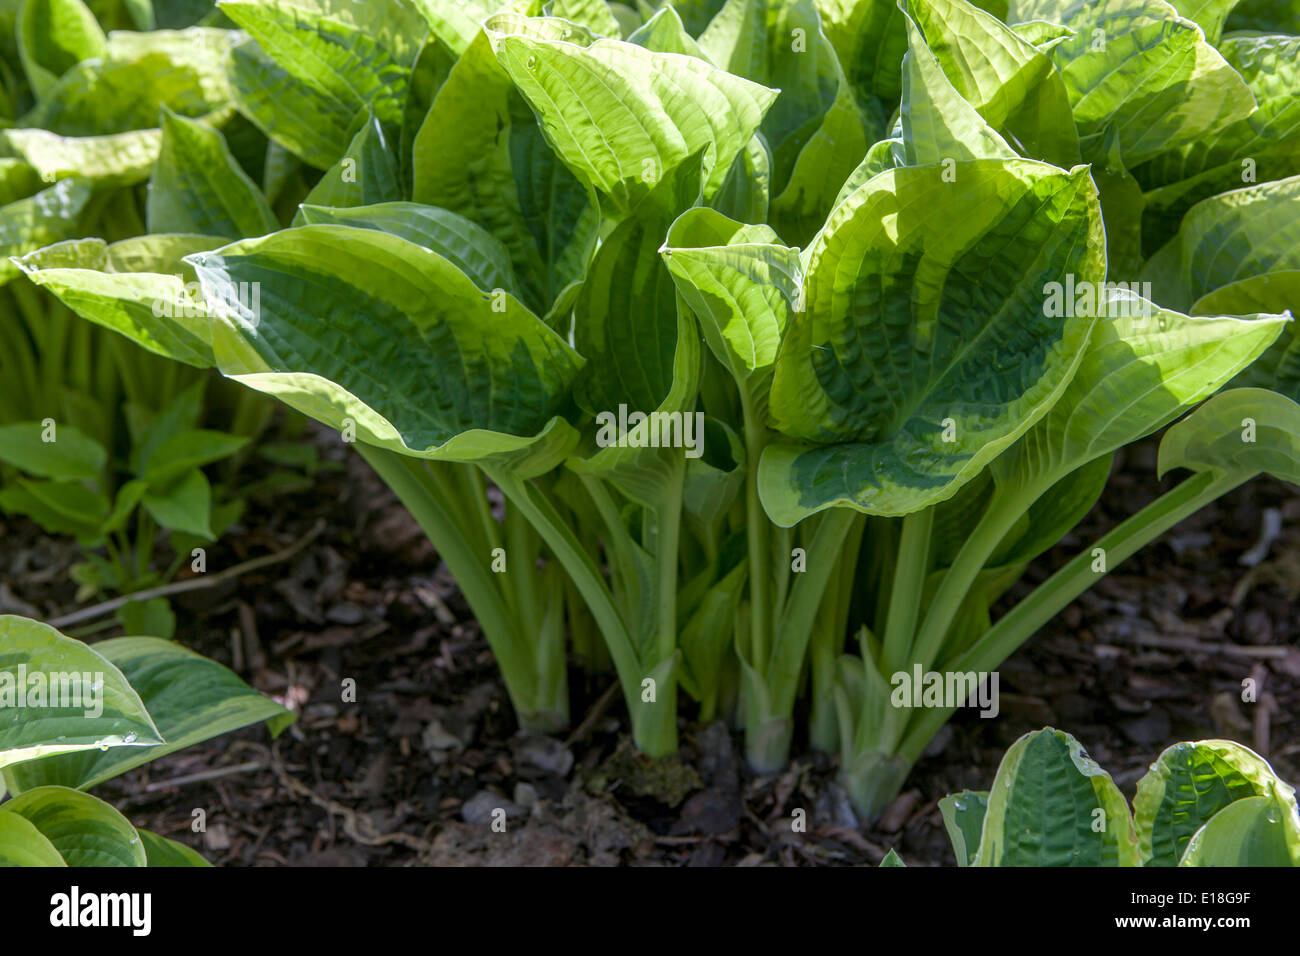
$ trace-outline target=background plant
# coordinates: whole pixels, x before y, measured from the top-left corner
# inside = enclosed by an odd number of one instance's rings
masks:
[[[1178,743],[1164,750],[1139,782],[1132,809],[1110,777],[1071,735],[1049,727],[1023,736],[1006,752],[990,791],[963,791],[940,800],[940,808],[959,866],[1300,866],[1300,813],[1294,788],[1278,778],[1266,761],[1242,745],[1224,739]]]
[[[679,686],[700,708],[743,725],[750,766],[769,773],[788,759],[799,696],[809,697],[809,743],[840,752],[842,777],[860,813],[878,814],[952,710],[891,707],[890,678],[899,671],[991,671],[1058,610],[1148,541],[1256,473],[1296,480],[1293,285],[1299,133],[1292,11],[1248,8],[1256,34],[1229,33],[1231,3],[1181,8],[1156,0],[1006,3],[755,0],[629,5],[567,0],[541,4],[228,0],[218,7],[238,27],[116,41],[133,49],[212,43],[224,50],[208,82],[232,103],[168,101],[152,134],[112,149],[98,175],[150,177],[151,262],[117,270],[94,243],[58,243],[17,260],[24,272],[90,321],[269,394],[350,437],[427,531],[480,620],[524,728],[554,730],[567,722],[566,637],[587,666],[615,670],[640,748],[655,756],[675,749]],[[1101,495],[1116,450],[1158,432],[1215,395],[1163,437],[1159,468],[1192,472],[999,617],[992,610],[1032,560],[1063,538]],[[600,414],[619,410],[704,415],[704,456],[656,446],[644,421],[615,445],[598,442]],[[96,145],[69,131],[57,143],[20,127],[5,134],[10,150],[38,171],[75,174]],[[82,59],[47,95],[46,112],[73,111]],[[248,126],[270,140],[260,165],[238,145]],[[189,295],[181,322],[151,308]],[[505,495],[504,519],[489,507],[488,482]],[[231,290],[261,288],[257,307]]]
[[[226,668],[168,641],[150,637],[122,637],[87,645],[37,621],[0,615],[0,670],[6,678],[3,689],[5,719],[0,738],[0,864],[24,866],[207,866],[202,857],[185,845],[134,826],[111,805],[85,791],[144,763],[235,729],[264,721],[276,736],[295,719],[287,710],[248,687]],[[81,698],[15,706],[14,694],[28,694],[18,675],[67,675],[79,684],[72,692]],[[82,703],[94,699],[102,703],[98,716],[91,716]]]

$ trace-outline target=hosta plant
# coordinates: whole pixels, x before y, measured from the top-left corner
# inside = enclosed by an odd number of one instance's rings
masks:
[[[0,865],[37,866],[203,866],[208,864],[191,848],[144,829],[136,829],[118,810],[86,791],[129,770],[183,748],[264,720],[275,735],[295,719],[289,711],[248,687],[228,669],[171,642],[151,637],[122,637],[87,645],[38,622],[15,616],[0,616]]]
[[[1139,782],[1132,808],[1109,776],[1070,734],[1050,728],[1023,735],[1007,752],[989,791],[963,791],[940,800],[940,808],[959,866],[1300,866],[1300,813],[1294,788],[1277,777],[1267,762],[1246,747],[1226,739],[1178,743],[1164,750]]]
[[[900,673],[988,673],[1102,574],[1191,513],[1260,472],[1295,480],[1299,410],[1289,314],[1299,268],[1295,23],[1245,37],[1223,32],[1231,3],[1181,8],[1159,0],[989,2],[987,11],[961,0],[676,0],[635,6],[580,0],[224,0],[218,7],[239,30],[202,32],[225,46],[217,79],[200,85],[191,105],[166,102],[147,144],[153,258],[136,268],[106,268],[100,248],[59,242],[16,261],[36,281],[90,320],[189,363],[212,366],[338,430],[353,442],[424,526],[467,598],[498,660],[522,727],[554,731],[568,721],[566,651],[593,669],[613,668],[626,700],[635,742],[650,755],[675,749],[679,700],[743,725],[749,763],[761,773],[785,763],[807,697],[807,740],[840,753],[841,775],[861,814],[878,814],[959,701],[901,708],[890,691]],[[1161,472],[1192,472],[997,619],[993,608],[1032,560],[1062,539],[1101,495],[1113,454],[1183,417],[1240,377],[1164,437]],[[72,178],[91,143],[8,130],[9,147],[24,161]],[[79,115],[76,78],[105,60],[79,59],[37,102],[44,115]],[[245,123],[271,144],[258,168],[231,140]],[[118,39],[119,48],[146,49],[185,41]],[[197,94],[219,89],[229,109]]]

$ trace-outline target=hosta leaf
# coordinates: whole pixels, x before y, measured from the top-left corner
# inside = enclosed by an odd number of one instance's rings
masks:
[[[44,181],[51,182],[77,177],[99,188],[133,185],[147,179],[160,150],[161,132],[157,129],[143,129],[102,136],[66,137],[41,129],[8,129],[0,132],[0,141],[35,169]]]
[[[574,343],[580,354],[591,363],[575,386],[579,402],[589,414],[618,409],[620,404],[646,413],[659,407],[674,384],[679,334],[679,320],[674,280],[657,253],[677,212],[698,202],[700,186],[700,155],[673,169],[657,190],[601,242],[574,308]]]
[[[79,0],[26,0],[20,6],[17,31],[18,46],[23,68],[34,93],[39,97],[63,74],[78,62],[103,55],[107,46],[105,34],[89,9]]]
[[[263,51],[282,69],[302,83],[308,99],[320,101],[322,110],[332,115],[352,117],[369,106],[381,122],[397,127],[401,123],[409,72],[417,57],[425,26],[408,6],[395,0],[377,0],[363,4],[332,0],[222,0],[218,8],[255,38]],[[316,165],[312,156],[302,157]]]
[[[553,0],[551,7],[550,14],[556,17],[565,19],[585,27],[597,35],[619,39],[620,32],[618,23],[605,0]]]
[[[122,334],[150,351],[202,369],[214,365],[205,304],[186,290],[189,283],[197,294],[197,277],[182,257],[194,252],[210,250],[224,243],[222,239],[202,236],[151,235],[107,245],[100,239],[71,240],[26,255],[19,265],[32,282],[47,289],[81,317]]]
[[[497,238],[465,217],[441,208],[412,202],[389,202],[368,206],[335,209],[304,204],[299,211],[305,224],[331,224],[377,229],[400,237],[439,254],[456,266],[484,292],[501,289],[518,294],[508,251]]]
[[[831,208],[838,206],[854,192],[876,175],[887,170],[906,165],[903,140],[899,137],[879,141],[871,146],[861,162],[845,181]]]
[[[507,246],[524,302],[539,315],[548,311],[564,289],[584,274],[596,237],[599,217],[587,191],[549,148],[531,111],[496,60],[486,34],[480,33],[451,71],[415,140],[413,200],[460,214],[484,229]]]
[[[1300,867],[1300,821],[1294,799],[1287,802],[1274,797],[1254,796],[1236,801],[1214,816],[1193,836],[1179,865],[1190,867],[1256,867],[1269,866]]]
[[[162,51],[145,53],[128,59],[97,59],[80,63],[61,78],[34,110],[24,116],[19,125],[46,129],[63,136],[78,137],[102,136],[156,127],[160,105],[184,116],[224,119],[229,106],[229,89],[225,83],[213,81],[205,75],[212,67],[212,60],[196,52],[182,60]]]
[[[42,189],[42,183],[35,169],[21,159],[13,158],[0,158],[0,208],[17,200],[28,198]]]
[[[64,787],[51,786],[33,789],[17,796],[0,807],[0,814],[11,813],[26,819],[49,840],[70,867],[137,867],[146,865],[146,851],[137,831],[116,809],[94,796]]]
[[[733,74],[765,84],[768,72],[767,25],[768,3],[764,0],[727,0],[699,36],[699,46],[709,62]]]
[[[239,728],[264,721],[276,735],[294,719],[286,709],[246,685],[232,671],[173,642],[151,637],[122,637],[96,643],[95,649],[120,669],[143,700],[166,742],[146,750],[121,748],[58,755],[10,767],[5,774],[12,793],[25,792],[39,786],[56,785],[85,790],[147,762]]]
[[[1265,760],[1244,746],[1228,740],[1208,740],[1192,743],[1180,743],[1166,749],[1139,782],[1133,806],[1142,863],[1148,866],[1177,866],[1194,834],[1220,811],[1235,801],[1248,797],[1269,797],[1295,805],[1295,790],[1279,779]]]
[[[49,244],[66,238],[76,231],[81,212],[90,196],[90,189],[84,182],[76,180],[64,180],[26,199],[19,200],[0,208],[0,286],[20,273],[19,267],[8,260],[12,256],[19,256]]]
[[[1220,393],[1199,407],[1190,415],[1167,430],[1161,440],[1158,457],[1158,476],[1162,477],[1173,468],[1187,468],[1198,472],[1208,470],[1248,478],[1263,472],[1294,484],[1300,484],[1300,405],[1276,392],[1254,388],[1235,388]]]
[[[455,265],[435,253],[388,233],[346,226],[304,226],[191,257],[209,300],[243,284],[260,290],[260,303],[234,302],[212,321],[214,351],[224,374],[278,397],[302,412],[340,429],[352,426],[360,439],[407,454],[463,460],[528,448],[548,422],[562,410],[582,359],[510,294],[483,294]]]
[[[1005,754],[991,789],[974,866],[1138,866],[1137,839],[1127,803],[1109,775],[1090,758],[1076,739],[1064,732],[1048,728],[1023,735]]]
[[[210,863],[194,850],[182,843],[166,838],[146,829],[137,829],[146,853],[148,867],[211,867]]]
[[[830,41],[824,35],[813,0],[779,4],[769,16],[769,84],[783,91],[763,121],[761,131],[772,148],[772,222],[788,241],[804,245],[818,229],[832,208],[836,194],[870,144],[874,134],[870,120],[862,112]]]
[[[906,21],[910,48],[903,60],[903,87],[901,113],[904,151],[908,165],[921,165],[953,160],[1015,157],[1016,153],[997,132],[993,130],[975,108],[960,95],[948,79],[915,23],[908,17]]]
[[[988,792],[966,790],[945,797],[937,802],[959,866],[964,867],[971,865],[978,849],[989,796]]]
[[[179,71],[181,80],[186,81],[199,92],[202,112],[214,109],[229,103],[231,95],[225,64],[230,47],[246,39],[242,31],[200,26],[191,26],[186,28],[139,32],[116,30],[109,34],[107,56],[114,61],[135,61],[147,56],[160,56],[170,62],[173,71]]]
[[[705,197],[711,196],[722,184],[736,155],[745,147],[778,93],[718,69],[694,57],[648,51],[634,44],[612,39],[593,40],[562,20],[500,14],[489,20],[487,32],[499,62],[540,117],[547,139],[566,164],[612,200],[623,213],[631,210],[660,180],[695,152],[705,149]]]
[[[1187,309],[1208,293],[1235,282],[1269,272],[1300,269],[1300,175],[1283,180],[1265,183],[1216,196],[1197,204],[1186,215],[1178,234],[1146,264],[1141,278],[1151,283],[1157,300],[1173,308]]]
[[[310,165],[322,170],[327,169],[345,152],[355,131],[353,124],[358,115],[351,100],[339,101],[322,95],[275,62],[251,39],[231,48],[228,58],[228,69],[233,98],[241,113],[278,145]]]
[[[816,0],[825,33],[833,45],[850,83],[864,97],[877,97],[886,102],[897,101],[901,93],[901,81],[898,65],[907,48],[903,15],[895,0]]]
[[[730,218],[745,222],[765,222],[768,218],[770,199],[771,158],[761,134],[756,134],[735,161],[723,185],[710,201],[709,205]]]
[[[706,341],[720,362],[742,374],[773,364],[791,309],[798,298],[801,279],[798,251],[783,245],[769,227],[743,225],[709,208],[690,209],[674,222],[660,252],[682,296],[700,320]]]
[[[1228,30],[1252,30],[1275,33],[1294,32],[1300,19],[1300,0],[1241,0],[1230,13],[1227,23]]]
[[[52,843],[31,823],[19,815],[7,813],[0,807],[0,866],[39,867],[66,867],[67,864]]]
[[[164,107],[161,118],[162,144],[149,187],[147,209],[148,230],[153,233],[184,233],[235,238],[260,235],[274,231],[280,225],[261,191],[235,161],[220,132],[203,124],[177,115]]]
[[[325,207],[355,207],[401,200],[397,159],[390,148],[382,127],[373,113],[353,139],[345,155],[326,172],[305,199],[304,203]]]
[[[163,741],[140,697],[117,666],[96,651],[42,623],[8,614],[0,617],[0,700],[4,700],[4,718],[0,726],[0,769],[47,755],[108,748],[139,749]],[[53,683],[58,685],[57,701],[47,691]],[[36,675],[47,692],[38,698]],[[26,686],[19,687],[19,673],[26,674]],[[16,707],[20,693],[26,706]]]
[[[1257,181],[1273,181],[1300,174],[1300,96],[1300,37],[1271,35],[1267,36],[1235,36],[1220,44],[1219,51],[1249,86],[1258,103],[1258,109],[1245,118],[1152,159],[1134,170],[1134,174],[1148,192],[1145,201],[1160,217],[1172,223],[1171,233],[1186,209],[1200,200]]]
[[[1256,312],[1300,314],[1300,268],[1272,272],[1238,281],[1222,287],[1200,298],[1192,307],[1193,314],[1241,314]],[[1297,347],[1297,325],[1293,322],[1288,324],[1267,351],[1235,378],[1232,384],[1273,389],[1294,400],[1300,400],[1300,351]]]
[[[1078,31],[1052,47],[1047,54],[1061,71],[1087,159],[1096,155],[1102,133],[1110,126],[1118,132],[1122,153],[1133,166],[1171,148],[1245,118],[1256,106],[1249,88],[1193,22],[1182,18],[1165,0],[1023,0],[1014,4],[1011,14],[1016,20],[1043,19],[1064,24]]]
[[[462,56],[481,31],[483,21],[496,12],[509,4],[509,0],[466,0],[450,3],[445,0],[412,0],[412,4],[424,18],[433,34],[457,56]]]
[[[1080,294],[1073,307],[1099,316],[1082,361],[1059,402],[1019,443],[990,467],[1008,500],[1032,500],[1076,468],[1157,431],[1187,409],[1211,395],[1265,351],[1289,323],[1284,315],[1190,317],[1159,307],[1125,289],[1110,285],[1091,309]]]
[[[664,5],[627,38],[628,42],[641,46],[651,51],[689,55],[704,59],[709,59],[697,42],[686,30],[676,9],[670,5]]]
[[[958,93],[972,105],[998,133],[1028,157],[1045,160],[1063,168],[1071,168],[1079,159],[1078,134],[1070,114],[1070,101],[1065,84],[1050,58],[992,15],[962,0],[928,0],[908,6],[909,12]]]
[[[840,503],[874,514],[902,515],[947,498],[1038,420],[1056,401],[1080,359],[1094,320],[1083,316],[1048,316],[1043,306],[1043,288],[1072,274],[1097,283],[1103,274],[1101,227],[1096,195],[1085,168],[1069,173],[1028,160],[978,160],[947,166],[910,167],[884,172],[842,202],[805,254],[804,312],[795,312],[778,355],[771,399],[773,425],[788,436],[820,447],[783,442],[765,449],[760,475],[760,493],[769,516],[786,527],[806,515]]]

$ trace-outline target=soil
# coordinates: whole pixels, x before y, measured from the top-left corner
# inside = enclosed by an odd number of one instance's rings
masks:
[[[1283,779],[1300,780],[1300,626],[1290,608],[1300,590],[1300,500],[1293,487],[1270,480],[1249,482],[1110,573],[1000,667],[1001,715],[990,721],[964,710],[942,731],[879,823],[859,827],[835,778],[834,758],[799,755],[784,774],[755,780],[739,757],[739,737],[722,725],[684,726],[679,759],[649,762],[631,750],[613,678],[571,673],[575,732],[567,740],[518,736],[491,655],[453,581],[414,522],[359,457],[322,430],[313,434],[323,456],[343,464],[305,489],[255,504],[209,553],[210,570],[291,546],[320,526],[319,537],[290,561],[176,599],[179,641],[235,669],[246,681],[298,712],[299,721],[274,742],[259,725],[160,759],[96,790],[136,823],[190,844],[221,866],[598,865],[876,865],[891,847],[911,866],[955,863],[935,802],[949,791],[988,788],[1005,748],[1024,732],[1050,724],[1072,732],[1131,799],[1137,780],[1164,747],[1179,740],[1223,737],[1239,740],[1269,758]],[[49,619],[77,608],[67,570],[79,557],[75,543],[46,536],[25,520],[0,519],[0,610]],[[1121,454],[1103,498],[1074,533],[1038,561],[1011,595],[1019,596],[1171,484],[1154,481],[1154,443],[1144,443]],[[341,703],[343,680],[356,680],[357,703]],[[487,826],[498,808],[507,812],[506,834]],[[1241,702],[1246,678],[1256,683],[1258,702]],[[206,830],[192,832],[193,810],[205,810]],[[807,832],[793,833],[789,821],[803,809]]]

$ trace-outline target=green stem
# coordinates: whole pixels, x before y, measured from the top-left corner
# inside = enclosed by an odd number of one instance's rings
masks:
[[[538,658],[550,652],[529,645],[525,635],[537,632],[537,621],[530,630],[506,614],[509,604],[489,569],[490,555],[474,548],[453,510],[456,498],[443,498],[432,472],[423,461],[359,443],[357,449],[385,483],[395,492],[431,540],[472,609],[499,664],[506,687],[522,729],[552,732],[567,724],[567,713],[553,713],[550,708],[557,696],[553,688],[539,686]]]
[[[933,506],[904,517],[898,555],[895,565],[884,634],[883,663],[886,676],[904,668],[910,659],[929,565],[931,535],[934,513]]]
[[[1044,582],[998,621],[980,640],[957,659],[944,664],[944,671],[990,671],[998,666],[1043,625],[1097,581],[1099,572],[1093,571],[1094,547],[1082,552]],[[1102,538],[1095,547],[1103,550],[1108,573],[1141,548],[1189,516],[1254,476],[1246,473],[1222,474],[1206,471],[1189,478],[1126,520]],[[912,763],[917,760],[930,740],[951,716],[954,708],[922,710],[919,719],[906,735],[899,749],[900,756]]]
[[[740,394],[747,459],[745,480],[747,536],[749,564],[749,586],[751,621],[749,640],[749,656],[751,665],[761,674],[765,673],[769,646],[769,596],[770,578],[768,564],[770,557],[768,546],[769,521],[762,507],[758,491],[759,464],[766,441],[766,429],[747,390],[742,387]]]
[[[635,646],[607,585],[594,561],[560,517],[552,504],[529,483],[498,466],[484,465],[485,472],[497,485],[510,503],[521,510],[560,562],[582,595],[608,645],[633,723],[633,735],[638,747],[650,756],[661,756],[676,750],[676,722],[657,719],[665,708],[645,708],[641,703],[639,689],[643,675]]]
[[[1010,506],[1000,486],[975,527],[966,539],[951,565],[943,576],[919,628],[910,657],[911,661],[921,663],[923,671],[928,671],[940,657],[943,642],[968,594],[990,557],[1027,508],[1042,492],[1021,488],[1016,492],[1017,506]]]

